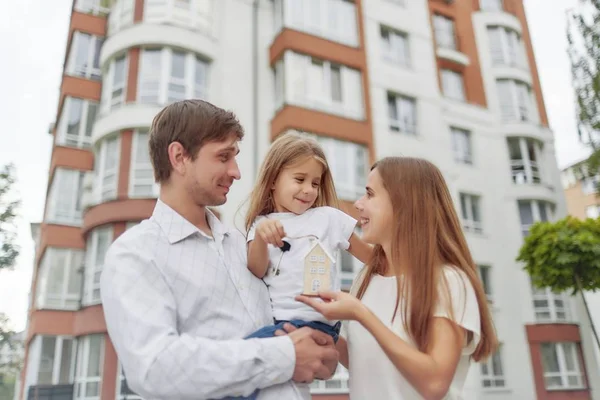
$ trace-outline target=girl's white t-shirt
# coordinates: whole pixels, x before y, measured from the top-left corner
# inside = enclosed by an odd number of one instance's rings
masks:
[[[337,262],[337,255],[340,250],[347,250],[349,246],[349,240],[355,228],[357,221],[342,211],[331,207],[324,206],[312,208],[299,215],[291,213],[273,213],[266,216],[259,216],[254,222],[247,236],[247,242],[254,240],[256,225],[266,218],[280,220],[284,228],[286,235],[283,239],[291,245],[290,249],[284,253],[278,248],[269,244],[268,248],[270,265],[267,273],[263,279],[268,287],[275,320],[290,320],[317,321],[334,325],[335,321],[329,321],[312,308],[303,303],[296,301],[295,297],[302,294],[304,286],[304,259],[317,240],[332,259],[330,273],[330,278],[333,285],[332,291],[339,290],[339,278]],[[279,274],[273,272],[278,266]]]
[[[384,352],[372,335],[357,321],[345,322],[342,332],[348,343],[350,400],[390,399],[399,400],[420,400],[424,399],[400,373]],[[444,267],[443,271],[448,285],[454,319],[450,315],[446,293],[440,287],[440,301],[433,316],[449,318],[465,329],[473,333],[473,338],[469,344],[465,343],[449,392],[444,400],[461,400],[464,385],[471,362],[470,357],[480,340],[480,319],[479,308],[474,289],[465,273],[454,268]],[[363,297],[362,301],[374,314],[400,337],[413,346],[414,344],[403,327],[401,315],[402,303],[398,306],[398,312],[392,327],[391,320],[397,296],[397,277],[385,277],[374,274]],[[356,290],[358,281],[354,283],[354,290]]]

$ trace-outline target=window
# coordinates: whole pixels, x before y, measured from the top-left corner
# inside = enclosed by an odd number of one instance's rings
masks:
[[[73,383],[76,352],[75,351],[76,341],[74,338],[62,336],[44,336],[36,335],[32,340],[29,350],[28,368],[28,374],[33,373],[31,385],[53,385],[68,384]]]
[[[504,378],[502,358],[501,353],[504,346],[500,345],[496,353],[493,354],[489,359],[484,362],[480,362],[480,367],[482,383],[482,388],[502,388],[506,386],[505,377]]]
[[[579,389],[584,388],[583,375],[581,371],[581,363],[579,347],[577,343],[569,342],[561,343],[541,343],[541,351],[542,365],[544,372],[544,380],[546,389],[550,390],[563,389]]]
[[[356,7],[354,1],[346,0],[275,0],[275,19],[276,34],[283,27],[287,27],[321,37],[347,45],[357,47],[359,43],[358,40],[358,31]]]
[[[337,263],[341,272],[340,281],[340,286],[342,290],[349,291],[352,285],[357,273],[360,271],[364,264],[363,264],[356,258],[346,251],[339,251]]]
[[[322,146],[327,158],[335,184],[338,195],[341,199],[353,201],[360,197],[364,193],[368,168],[368,150],[365,146],[354,143],[326,137],[313,135]]]
[[[460,193],[460,201],[463,223],[463,228],[467,231],[480,233],[483,231],[481,218],[480,203],[480,196],[472,195],[470,194]]]
[[[433,18],[434,32],[436,42],[438,47],[454,50],[457,50],[457,40],[455,32],[454,21],[451,19],[441,15],[436,14]]]
[[[483,288],[489,302],[493,301],[492,291],[491,276],[491,267],[487,265],[478,265],[479,276],[482,282]]]
[[[387,96],[388,108],[389,126],[392,131],[416,135],[417,127],[417,119],[416,100],[405,96],[389,93]]]
[[[442,87],[444,96],[448,98],[461,101],[465,101],[465,95],[463,78],[462,73],[451,70],[446,69],[442,69],[441,73],[442,83]]]
[[[481,10],[486,11],[502,11],[503,9],[503,0],[480,0],[480,6]]]
[[[595,193],[598,186],[600,186],[600,175],[590,177],[586,177],[582,179],[582,191],[584,195],[587,195]]]
[[[103,140],[96,154],[95,176],[96,184],[96,197],[97,201],[101,202],[114,199],[116,197],[119,162],[119,138],[113,137]]]
[[[312,394],[342,394],[349,393],[349,371],[340,364],[339,364],[334,375],[331,379],[325,381],[321,380],[314,380],[310,387]]]
[[[66,96],[61,114],[57,135],[57,144],[74,147],[83,148],[88,148],[91,144],[92,130],[94,125],[97,113],[98,103],[88,100],[84,100],[79,98],[67,97]]]
[[[142,400],[141,397],[134,393],[129,387],[121,365],[119,362],[118,376],[117,389],[115,400]]]
[[[134,18],[134,4],[135,0],[121,0],[113,2],[110,13],[108,17],[108,37],[127,27],[133,24]],[[148,7],[154,3],[154,1],[145,1],[144,8]]]
[[[76,31],[73,35],[69,57],[66,70],[67,74],[84,78],[97,80],[101,80],[101,74],[99,62],[100,56],[100,52],[104,39],[89,34]]]
[[[521,68],[527,68],[527,61],[524,46],[520,36],[517,32],[507,28],[495,26],[495,27],[488,27],[488,36],[490,45],[492,61],[494,65],[500,65],[513,66]]]
[[[134,135],[133,140],[130,183],[129,193],[130,197],[141,197],[148,198],[157,197],[159,193],[159,186],[155,182],[153,169],[149,154],[148,142],[149,138],[148,131],[137,131]]]
[[[285,86],[284,65],[283,60],[277,61],[273,70],[275,79],[274,85],[275,91],[275,96],[274,100],[275,104],[275,111],[276,111],[283,107],[285,100]]]
[[[523,82],[512,80],[503,79],[497,81],[501,117],[504,122],[537,122],[537,117],[533,95],[529,86]]]
[[[90,234],[87,240],[85,271],[85,276],[83,301],[85,305],[97,304],[101,302],[100,291],[100,279],[106,253],[112,241],[113,235],[113,227],[110,225],[93,230]]]
[[[90,14],[103,16],[109,13],[110,9],[102,5],[107,1],[99,0],[77,0],[75,6],[75,10],[82,13],[90,13]]]
[[[600,205],[594,205],[590,206],[587,206],[586,209],[586,217],[589,218],[595,219],[600,217]]]
[[[78,341],[77,356],[77,371],[75,381],[75,400],[99,400],[100,398],[104,349],[104,335],[100,334],[94,334],[83,337]]]
[[[79,310],[81,291],[81,270],[83,266],[84,252],[80,250],[56,248],[48,248],[44,253],[43,259],[40,264],[39,279],[37,285],[37,309]]]
[[[329,113],[360,120],[364,118],[364,110],[361,75],[360,71],[344,66],[286,50],[284,55],[285,103],[318,110]]]
[[[397,64],[404,66],[408,66],[410,62],[410,56],[407,35],[387,27],[381,26],[380,28],[380,32],[382,44],[382,52],[385,59]]]
[[[61,168],[56,168],[52,180],[49,193],[49,203],[46,212],[46,222],[51,223],[78,226],[82,223],[82,208],[81,199],[83,188],[83,184],[84,172],[80,171]]]
[[[540,169],[540,160],[542,152],[541,143],[533,139],[525,138],[508,138],[508,144],[512,179],[515,184],[538,184],[542,182],[542,177]]]
[[[161,49],[144,49],[141,56],[138,97],[141,103],[163,105],[190,98],[207,98],[207,83],[208,63],[197,55],[174,50],[167,48]]]
[[[452,144],[454,156],[454,160],[459,163],[466,164],[473,164],[472,155],[472,150],[471,135],[470,131],[458,128],[452,127],[451,128]]]
[[[152,24],[157,24],[176,25],[191,30],[210,35],[212,32],[214,18],[213,15],[213,8],[219,0],[155,0],[151,1],[146,1],[144,5],[144,22]]]
[[[542,201],[532,200],[519,200],[518,203],[522,233],[524,237],[528,236],[530,227],[536,222],[545,222],[551,220],[552,212],[552,207],[550,203]]]
[[[126,63],[127,59],[124,55],[115,59],[110,63],[107,76],[103,81],[102,92],[102,111],[107,112],[121,106],[125,102],[126,88],[127,67]]]
[[[571,319],[570,298],[564,293],[555,293],[549,288],[545,288],[539,289],[532,286],[533,302],[536,322],[542,323],[555,322],[569,322]]]

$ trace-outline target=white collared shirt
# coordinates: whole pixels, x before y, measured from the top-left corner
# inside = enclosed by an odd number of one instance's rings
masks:
[[[215,399],[231,396],[249,395],[257,388],[261,389],[259,400],[302,399],[306,394],[290,381],[295,365],[295,349],[289,337],[245,340],[241,338],[273,322],[267,287],[247,269],[245,239],[241,233],[229,229],[207,211],[213,237],[209,237],[159,199],[151,218],[125,232],[112,244],[107,253],[101,279],[101,293],[107,328],[131,389],[146,399]]]

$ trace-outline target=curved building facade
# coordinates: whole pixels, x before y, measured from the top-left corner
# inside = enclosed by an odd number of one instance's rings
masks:
[[[99,280],[107,247],[125,230],[151,215],[158,194],[148,153],[148,131],[154,115],[168,103],[188,98],[201,98],[235,111],[246,131],[238,159],[243,178],[232,187],[227,204],[217,209],[223,220],[238,225],[258,167],[272,139],[293,129],[316,137],[325,148],[344,209],[354,215],[352,202],[362,194],[371,162],[387,155],[423,156],[438,165],[446,176],[490,302],[502,347],[490,360],[472,367],[465,392],[466,399],[599,399],[598,368],[590,338],[590,326],[579,299],[533,288],[515,257],[531,223],[567,215],[555,155],[553,134],[549,127],[522,0],[112,0],[74,0],[57,115],[51,133],[54,139],[45,213],[38,240],[26,342],[26,358],[18,399],[59,397],[90,400],[137,399],[128,389],[106,329],[100,298]],[[313,384],[314,399],[348,399],[348,374],[341,367],[333,380]],[[341,253],[342,285],[347,288],[361,265],[350,256]]]

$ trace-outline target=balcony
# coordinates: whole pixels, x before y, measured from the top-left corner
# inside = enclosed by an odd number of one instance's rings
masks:
[[[27,395],[27,400],[72,400],[74,397],[74,384],[63,384],[61,385],[40,385],[30,386]]]
[[[317,2],[304,0],[275,0],[274,4],[275,14],[275,33],[276,37],[284,28],[287,28],[316,36],[351,47],[358,47],[359,43],[358,33],[357,12],[354,2],[339,0],[321,0]]]

